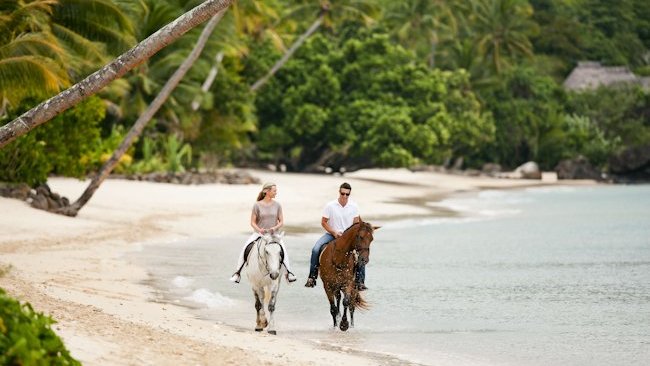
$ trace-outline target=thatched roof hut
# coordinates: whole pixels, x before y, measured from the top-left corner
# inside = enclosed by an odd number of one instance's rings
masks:
[[[645,77],[640,77],[631,72],[627,67],[621,66],[609,67],[611,66],[603,66],[598,62],[589,62],[579,62],[577,67],[573,70],[563,83],[564,88],[568,90],[578,91],[582,90],[595,89],[601,86],[609,86],[617,84],[623,84],[627,83],[638,84],[646,88],[650,88],[650,78]]]

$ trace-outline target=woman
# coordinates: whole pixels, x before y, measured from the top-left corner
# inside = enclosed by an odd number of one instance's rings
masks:
[[[244,255],[247,245],[256,240],[266,233],[273,233],[283,226],[283,220],[282,207],[278,202],[274,200],[277,194],[277,186],[273,183],[264,183],[262,190],[258,195],[257,201],[254,205],[251,215],[251,225],[254,231],[245,243],[241,251],[235,272],[230,280],[236,283],[240,283],[241,275],[240,273],[245,261]],[[281,243],[282,249],[284,253],[283,263],[287,271],[287,278],[288,282],[294,282],[296,279],[290,268],[288,253],[283,243]]]

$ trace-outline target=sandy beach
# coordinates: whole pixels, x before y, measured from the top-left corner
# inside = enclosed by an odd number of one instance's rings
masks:
[[[155,242],[181,242],[190,238],[213,238],[249,232],[250,210],[261,185],[231,185],[217,184],[189,186],[107,179],[76,219],[37,210],[18,200],[0,198],[0,274],[0,286],[18,299],[30,302],[39,311],[49,314],[58,321],[54,328],[64,339],[73,356],[86,365],[201,364],[266,365],[309,365],[342,364],[369,365],[381,363],[371,357],[328,349],[294,339],[242,331],[194,318],[187,309],[158,301],[152,289],[142,284],[148,279],[146,271],[124,259],[124,254]],[[360,204],[363,218],[377,224],[399,218],[453,214],[425,204],[456,193],[545,185],[594,183],[557,182],[552,175],[545,175],[542,181],[478,178],[397,169],[393,170],[364,170],[340,176],[333,176],[251,171],[252,176],[278,184],[278,201],[283,205],[286,231],[291,234],[318,230],[322,207],[328,201],[334,199],[339,185],[345,180],[353,186],[353,199]],[[75,200],[86,187],[87,182],[63,178],[52,178],[48,183],[53,191]],[[224,274],[229,274],[233,268],[223,268]],[[304,279],[300,278],[296,286],[301,286]]]

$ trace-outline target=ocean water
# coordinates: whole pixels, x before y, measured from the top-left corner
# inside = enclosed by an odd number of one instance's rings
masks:
[[[650,185],[634,186],[560,187],[502,191],[484,191],[427,204],[457,211],[459,216],[451,218],[434,217],[387,222],[377,231],[372,245],[366,283],[370,289],[362,293],[372,309],[355,313],[355,327],[344,333],[332,327],[329,306],[320,282],[314,290],[303,287],[308,271],[309,251],[318,235],[287,235],[286,241],[298,281],[290,286],[283,281],[277,304],[276,321],[279,334],[347,352],[365,352],[385,364],[465,365],[650,365]],[[161,300],[191,308],[196,317],[252,332],[256,322],[252,292],[245,276],[237,286],[229,282],[238,252],[247,235],[213,238],[146,246],[143,251],[130,254],[131,258],[148,269]]]

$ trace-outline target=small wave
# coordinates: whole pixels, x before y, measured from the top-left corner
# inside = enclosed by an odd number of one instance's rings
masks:
[[[194,283],[194,279],[182,276],[176,276],[172,281],[172,283],[175,287],[180,288],[186,288],[190,286],[190,285]]]
[[[477,197],[465,198],[451,198],[436,202],[429,203],[430,206],[446,208],[456,212],[474,214],[481,214],[482,211],[489,212],[489,216],[494,216],[494,213],[508,215],[513,213],[517,213],[520,211],[513,212],[513,206],[520,206],[532,202],[532,199],[519,193],[492,191],[484,191],[478,193]]]
[[[579,189],[575,187],[565,186],[557,186],[553,187],[530,187],[523,189],[528,192],[539,193],[572,193],[578,191],[582,192],[594,190],[590,187],[580,187]]]
[[[217,292],[213,293],[207,289],[203,288],[195,290],[190,296],[183,298],[197,303],[208,305],[208,308],[215,308],[227,306],[230,306],[234,304],[234,300],[224,296]]]
[[[456,224],[481,221],[486,219],[482,217],[445,217],[443,218],[433,218],[411,219],[400,220],[387,223],[381,226],[385,228],[397,229],[408,228],[432,225],[441,224]]]

